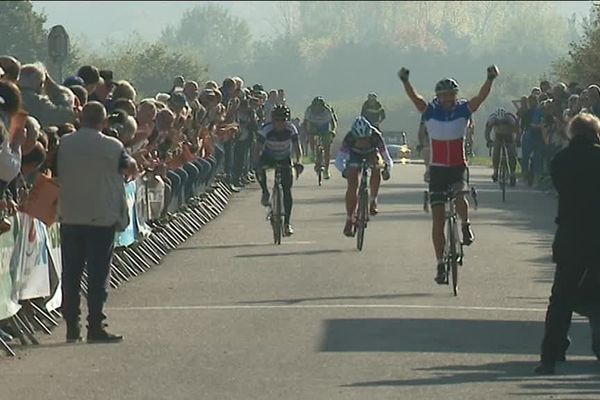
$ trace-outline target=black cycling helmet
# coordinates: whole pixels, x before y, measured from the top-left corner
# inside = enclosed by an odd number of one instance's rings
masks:
[[[278,105],[273,108],[271,115],[273,120],[276,121],[289,121],[291,113],[289,108],[287,106],[283,105]]]
[[[313,99],[312,104],[313,106],[316,105],[324,106],[325,105],[325,101],[323,97],[319,96],[318,96]]]
[[[436,94],[453,92],[453,93],[457,93],[459,89],[459,85],[458,85],[457,81],[451,78],[445,78],[438,82],[435,87],[435,92]]]

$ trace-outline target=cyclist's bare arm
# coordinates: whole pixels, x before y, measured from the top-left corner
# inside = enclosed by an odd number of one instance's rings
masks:
[[[469,108],[472,113],[476,112],[489,95],[491,91],[493,81],[498,75],[498,69],[494,66],[488,67],[488,76],[485,82],[482,86],[478,94],[470,100],[468,104]]]
[[[427,103],[425,99],[415,91],[410,82],[406,81],[407,82],[403,82],[406,93],[415,106],[417,110],[421,113],[425,112],[427,108]]]
[[[469,108],[472,113],[476,112],[481,105],[486,99],[489,95],[491,91],[492,84],[493,80],[486,80],[482,86],[478,95],[469,100]]]
[[[420,124],[418,132],[418,141],[420,146],[425,147],[428,145],[428,141],[426,129],[425,124]]]
[[[425,112],[427,108],[427,103],[425,99],[415,91],[408,79],[409,74],[409,70],[404,68],[400,68],[402,69],[397,73],[404,86],[406,93],[415,106],[417,110],[421,113]]]

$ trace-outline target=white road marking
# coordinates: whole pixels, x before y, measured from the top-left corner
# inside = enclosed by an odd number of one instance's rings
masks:
[[[205,310],[209,311],[246,310],[298,310],[321,309],[409,309],[436,310],[473,311],[490,311],[513,312],[546,312],[545,308],[492,307],[474,306],[421,305],[411,304],[306,304],[278,305],[256,304],[244,304],[240,305],[204,305],[170,306],[110,307],[109,310],[118,311],[182,311]]]

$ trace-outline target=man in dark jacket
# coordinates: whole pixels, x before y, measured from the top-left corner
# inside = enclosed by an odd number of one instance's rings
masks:
[[[562,359],[568,342],[567,336],[573,311],[586,306],[582,299],[590,298],[584,294],[590,291],[589,286],[600,288],[599,275],[600,263],[600,207],[597,202],[600,197],[600,178],[597,173],[600,169],[600,119],[590,114],[578,114],[570,123],[568,130],[571,140],[568,147],[556,155],[551,164],[551,176],[559,195],[557,224],[558,226],[553,245],[553,259],[557,265],[549,304],[545,322],[545,332],[541,352],[541,364],[534,370],[538,374],[553,374],[556,361]],[[597,356],[600,356],[600,343],[595,342],[593,346]],[[596,320],[595,316],[589,316],[591,321]],[[588,302],[596,301],[592,297]]]

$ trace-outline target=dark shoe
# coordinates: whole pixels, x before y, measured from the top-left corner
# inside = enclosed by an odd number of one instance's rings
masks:
[[[79,342],[82,340],[81,333],[81,325],[78,323],[67,323],[66,338],[66,342],[69,343],[74,343]]]
[[[535,373],[541,375],[553,375],[555,372],[555,367],[554,363],[545,362],[541,362],[534,370]]]
[[[516,186],[516,182],[517,182],[516,176],[512,176],[510,179],[509,185],[510,187],[514,187]]]
[[[466,223],[462,225],[462,231],[463,239],[462,243],[464,246],[468,246],[472,244],[475,239],[473,231],[472,231],[470,223]]]
[[[122,335],[118,335],[112,334],[106,331],[104,326],[103,328],[88,329],[87,340],[88,343],[115,343],[120,342],[124,339]]]
[[[268,207],[270,204],[270,194],[267,192],[263,192],[262,194],[261,201],[261,205],[265,206],[263,207]]]
[[[448,284],[445,265],[442,263],[437,265],[437,274],[435,278],[435,282],[440,285]]]
[[[370,215],[374,215],[373,216],[378,214],[378,210],[377,203],[374,201],[372,201],[370,205]]]
[[[347,220],[343,231],[344,235],[348,237],[353,237],[354,235],[354,224],[352,220]]]
[[[498,179],[498,175],[497,174],[493,174],[491,178],[494,183],[497,183]]]
[[[293,235],[294,233],[293,227],[289,223],[285,225],[284,234],[284,236],[288,237]]]

